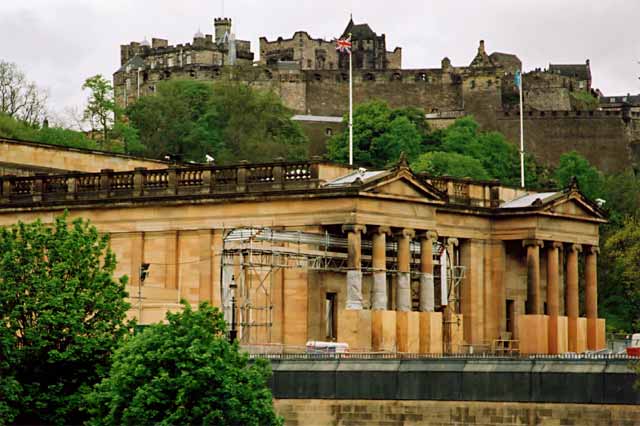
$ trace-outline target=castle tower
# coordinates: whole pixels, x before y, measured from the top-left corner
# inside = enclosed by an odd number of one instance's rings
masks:
[[[225,36],[225,34],[230,35],[231,33],[232,20],[229,18],[214,18],[215,36],[215,43],[223,43]]]

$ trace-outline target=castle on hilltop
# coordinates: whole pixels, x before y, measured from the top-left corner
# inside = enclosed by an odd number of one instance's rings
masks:
[[[215,36],[196,33],[192,43],[169,46],[167,41],[160,39],[121,46],[121,66],[114,74],[115,97],[119,107],[126,107],[141,97],[153,93],[159,82],[170,79],[192,79],[208,81],[232,78],[250,83],[255,88],[274,91],[295,114],[312,141],[312,154],[322,154],[327,139],[342,127],[341,118],[348,110],[348,55],[335,50],[335,41],[314,38],[304,31],[298,31],[290,38],[270,41],[263,37],[259,39],[260,57],[255,63],[250,42],[235,39],[230,18],[215,19]],[[455,66],[449,58],[442,58],[440,68],[402,69],[402,48],[387,50],[386,37],[377,33],[367,24],[356,24],[351,18],[340,37],[352,36],[354,67],[354,100],[356,104],[375,99],[385,100],[391,107],[413,106],[424,110],[432,126],[442,127],[465,115],[473,115],[484,128],[499,131],[516,143],[519,136],[518,90],[514,83],[515,72],[522,69],[522,63],[514,53],[487,52],[484,40],[480,42],[475,56],[469,65]],[[563,152],[576,149],[604,171],[615,171],[634,165],[640,150],[636,149],[636,119],[640,118],[640,109],[602,97],[593,89],[590,61],[579,64],[551,64],[545,69],[538,68],[523,74],[523,88],[526,138],[531,152],[544,162],[554,163]]]

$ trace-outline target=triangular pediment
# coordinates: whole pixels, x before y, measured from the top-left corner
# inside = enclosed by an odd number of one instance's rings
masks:
[[[381,194],[407,198],[418,198],[439,201],[443,200],[443,194],[435,188],[419,179],[408,170],[402,170],[369,182],[365,182],[364,191],[371,193]]]
[[[550,213],[566,216],[595,219],[604,219],[605,215],[594,203],[590,201],[579,192],[572,192],[563,194],[564,195],[544,204],[543,210]]]

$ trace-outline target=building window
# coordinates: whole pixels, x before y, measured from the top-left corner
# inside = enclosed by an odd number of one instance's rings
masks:
[[[329,137],[333,136],[333,129],[331,128],[326,128],[325,130],[325,134],[328,138]]]
[[[505,309],[506,317],[506,331],[512,333],[514,332],[515,312],[515,304],[514,300],[506,300],[506,311]]]
[[[167,66],[169,67],[173,67],[174,65],[174,59],[171,57],[170,56],[167,60]]]
[[[307,68],[311,69],[313,65],[313,63],[311,59],[308,59],[307,62]]]
[[[471,89],[474,89],[476,87],[476,83],[475,80],[471,80],[470,85]]]
[[[335,341],[337,338],[337,293],[326,293],[325,306],[326,339],[328,341]]]
[[[186,57],[186,64],[190,65],[191,63],[192,65],[192,58],[190,54],[189,53]]]

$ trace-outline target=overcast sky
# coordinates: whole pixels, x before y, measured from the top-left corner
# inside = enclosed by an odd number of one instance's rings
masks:
[[[608,95],[640,92],[640,49],[639,36],[640,0],[475,0],[441,1],[425,0],[225,0],[224,14],[232,18],[237,39],[251,39],[253,52],[258,53],[258,37],[290,37],[296,30],[307,30],[312,37],[333,38],[341,34],[352,11],[355,23],[368,22],[374,31],[387,34],[387,48],[403,47],[403,68],[439,67],[441,59],[447,55],[456,66],[468,65],[474,56],[480,39],[485,39],[488,53],[496,51],[518,54],[526,70],[538,67],[547,67],[549,63],[583,63],[588,57],[592,62],[593,85]],[[18,64],[30,78],[50,91],[50,108],[60,111],[67,106],[82,107],[85,96],[80,88],[85,78],[99,73],[109,77],[119,66],[119,45],[152,37],[167,38],[171,44],[188,43],[199,28],[206,33],[213,32],[213,18],[222,15],[222,0],[0,0],[0,58]]]

